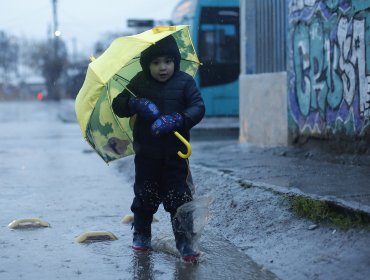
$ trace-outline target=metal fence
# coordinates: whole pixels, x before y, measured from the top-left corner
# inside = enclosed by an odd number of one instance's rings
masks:
[[[288,0],[247,0],[246,9],[253,9],[248,11],[247,12],[248,18],[247,23],[251,25],[246,28],[246,35],[248,39],[246,47],[246,52],[252,53],[253,57],[249,56],[249,68],[249,72],[258,73],[262,73],[286,71],[287,63],[286,64],[287,46],[287,26],[288,4]]]

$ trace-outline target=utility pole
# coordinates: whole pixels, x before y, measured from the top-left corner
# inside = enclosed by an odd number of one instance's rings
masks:
[[[58,19],[57,6],[57,0],[50,0],[52,1],[53,21],[53,60],[54,64],[57,64],[59,59],[59,41],[58,43],[59,37]],[[54,75],[57,73],[50,73],[50,74],[52,78],[52,82],[53,84],[51,85],[52,91],[49,93],[51,94],[50,98],[54,100],[59,100],[59,96],[58,77],[60,75]],[[53,72],[56,70],[52,68],[52,69],[49,70]]]
[[[58,21],[57,4],[57,0],[52,0],[53,8],[53,34],[54,52],[54,59],[58,59],[59,44],[58,39],[59,41],[59,32]]]
[[[54,34],[55,36],[55,32],[58,31],[58,25],[57,8],[57,0],[52,0],[53,14],[53,20]],[[55,37],[57,37],[56,35]]]

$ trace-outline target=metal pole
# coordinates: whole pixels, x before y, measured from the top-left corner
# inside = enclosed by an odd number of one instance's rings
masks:
[[[58,41],[57,43],[58,37],[55,32],[58,30],[58,26],[57,9],[57,0],[52,0],[53,14],[53,25],[54,43],[54,53],[55,57],[57,56],[58,46]]]
[[[247,71],[246,72],[247,66],[247,58],[246,60],[247,55],[246,51],[247,43],[246,20],[247,16],[246,9],[246,0],[240,0],[240,10],[239,14],[240,24],[240,74],[245,75]]]
[[[55,64],[58,60],[59,58],[58,50],[59,46],[58,47],[59,43],[58,41],[59,39],[57,35],[59,35],[55,32],[58,31],[58,19],[57,14],[58,16],[57,9],[57,0],[52,0],[53,18],[53,49],[54,47],[53,54],[53,60]],[[54,81],[54,87],[52,99],[59,100],[60,97],[59,94],[58,80]],[[53,71],[55,70],[50,70]]]

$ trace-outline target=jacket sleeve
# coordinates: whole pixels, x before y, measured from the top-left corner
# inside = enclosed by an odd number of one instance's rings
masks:
[[[200,122],[204,116],[205,112],[205,107],[203,99],[199,90],[193,78],[189,78],[186,84],[185,89],[186,108],[182,113],[184,117],[184,129],[190,130],[194,126]]]
[[[131,117],[134,113],[129,109],[128,102],[132,95],[130,92],[136,93],[136,87],[137,77],[134,77],[131,81],[122,92],[113,99],[112,106],[113,112],[119,117]],[[128,90],[126,88],[130,88],[130,91]]]

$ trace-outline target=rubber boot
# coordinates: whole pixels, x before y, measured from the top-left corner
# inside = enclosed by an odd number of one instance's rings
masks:
[[[151,244],[151,225],[153,217],[153,214],[140,212],[134,214],[134,220],[133,225],[134,229],[133,238],[133,243],[132,248],[137,251],[149,251],[152,249]]]
[[[175,237],[176,247],[180,254],[182,259],[186,262],[197,263],[200,254],[194,248],[194,238],[195,234],[193,233],[192,226],[193,220],[190,214],[185,221],[182,221],[187,224],[182,226],[178,219],[174,217],[174,214],[171,214],[171,218],[173,231]]]

